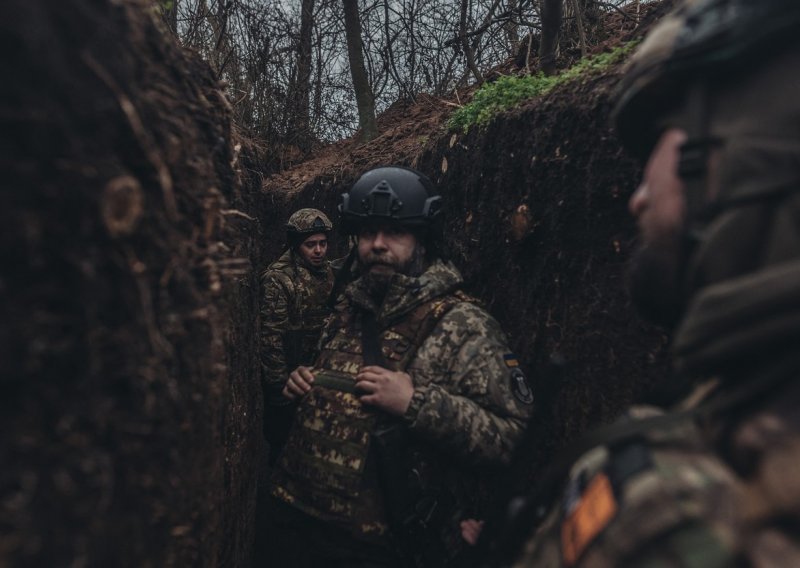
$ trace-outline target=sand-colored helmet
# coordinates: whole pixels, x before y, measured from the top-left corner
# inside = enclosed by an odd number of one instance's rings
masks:
[[[287,232],[287,236],[291,239],[301,236],[306,236],[317,233],[329,233],[332,229],[332,224],[328,217],[320,210],[312,208],[304,208],[297,211],[290,216],[286,226]]]
[[[771,51],[780,49],[788,43],[797,42],[800,35],[800,0],[683,0],[676,9],[666,16],[655,26],[630,60],[617,91],[617,103],[612,116],[620,139],[631,153],[644,157],[649,153],[658,136],[660,119],[670,112],[683,106],[688,92],[699,81],[710,85],[715,79],[759,63]],[[703,121],[703,116],[690,116],[690,120]]]
[[[308,236],[319,233],[323,233],[327,235],[332,231],[332,224],[328,217],[320,210],[312,208],[304,208],[297,211],[291,215],[286,225],[287,243],[289,247],[295,247],[304,241]]]

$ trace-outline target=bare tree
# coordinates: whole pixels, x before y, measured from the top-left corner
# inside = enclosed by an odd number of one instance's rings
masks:
[[[484,79],[480,71],[475,63],[474,52],[468,38],[467,31],[467,21],[469,13],[470,4],[469,0],[461,0],[460,19],[459,33],[462,49],[469,69],[475,77],[477,83],[483,83]]]
[[[345,31],[350,67],[358,110],[359,123],[362,133],[362,141],[368,141],[374,139],[377,135],[377,130],[373,92],[366,72],[362,50],[361,25],[357,0],[343,0],[344,11]]]
[[[290,129],[294,131],[297,145],[303,152],[308,152],[310,148],[311,137],[310,124],[310,84],[312,68],[312,43],[314,8],[314,0],[302,0],[301,9],[301,19],[297,55],[297,64],[294,84],[289,88],[290,96],[288,102],[293,108],[290,117],[291,122]]]
[[[183,44],[201,53],[224,79],[239,124],[263,138],[270,145],[299,159],[316,144],[352,135],[359,125],[401,98],[413,100],[421,92],[447,98],[460,86],[487,78],[490,70],[514,56],[529,73],[541,68],[554,73],[557,61],[564,63],[606,39],[601,16],[612,11],[622,14],[626,22],[636,23],[638,0],[368,0],[153,0]],[[349,9],[361,31],[348,37]],[[346,64],[352,54],[353,68]],[[530,57],[539,51],[541,59]]]
[[[161,10],[162,17],[167,26],[173,34],[177,36],[178,32],[178,0],[158,0],[158,5]]]
[[[556,61],[558,53],[558,48],[559,38],[563,14],[563,0],[541,0],[541,20],[542,26],[539,57],[540,55],[540,65],[543,72],[548,75],[554,74],[556,70]]]

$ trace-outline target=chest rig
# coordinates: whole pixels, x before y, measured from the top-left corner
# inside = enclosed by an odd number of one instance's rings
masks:
[[[306,269],[297,269],[289,273],[281,273],[280,281],[289,300],[288,327],[283,334],[283,345],[287,368],[293,369],[300,365],[310,365],[313,361],[320,332],[330,311],[325,302],[332,289],[333,276],[329,267],[323,277],[313,274]]]
[[[389,416],[362,404],[355,388],[355,376],[365,364],[364,346],[374,342],[383,358],[382,366],[403,372],[414,358],[418,349],[444,315],[457,304],[467,300],[464,294],[457,292],[430,301],[417,307],[402,319],[383,328],[377,328],[377,338],[365,337],[364,312],[347,309],[335,313],[332,325],[336,332],[323,348],[314,366],[315,381],[313,388],[300,402],[288,442],[273,476],[273,495],[316,518],[342,526],[362,537],[381,537],[388,529],[377,475],[369,458],[372,436],[377,424]],[[367,325],[366,336],[373,332]]]

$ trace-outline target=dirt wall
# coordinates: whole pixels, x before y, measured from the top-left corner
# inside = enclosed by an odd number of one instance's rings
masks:
[[[9,0],[0,27],[4,53],[0,67],[0,163],[3,171],[0,235],[4,249],[0,291],[0,535],[0,566],[248,566],[251,545],[260,405],[255,359],[257,286],[251,266],[259,264],[259,223],[247,214],[248,179],[241,177],[229,106],[207,66],[179,49],[157,26],[151,1]]]
[[[635,226],[627,211],[627,200],[641,176],[638,165],[625,156],[609,125],[611,91],[619,78],[617,69],[556,88],[552,93],[467,134],[448,131],[441,119],[438,128],[415,132],[409,139],[426,139],[421,147],[406,143],[397,151],[389,132],[368,146],[344,146],[337,160],[330,156],[265,181],[262,208],[273,218],[282,219],[298,207],[316,206],[333,215],[340,197],[361,172],[371,167],[393,163],[415,166],[435,180],[445,198],[447,239],[453,259],[465,275],[467,290],[482,300],[507,331],[535,390],[537,407],[523,461],[533,476],[557,449],[591,425],[610,421],[667,375],[665,354],[668,338],[661,331],[642,322],[631,307],[624,286],[625,266],[633,247]]]

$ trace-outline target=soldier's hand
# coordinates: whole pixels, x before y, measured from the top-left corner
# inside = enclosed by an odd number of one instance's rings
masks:
[[[475,519],[468,519],[461,521],[460,526],[462,538],[471,546],[475,546],[477,543],[484,525],[484,520],[479,521]]]
[[[299,366],[295,370],[291,372],[282,392],[283,396],[291,400],[299,398],[311,390],[314,381],[314,377],[310,367]]]
[[[390,414],[401,416],[406,412],[411,401],[414,391],[412,379],[408,373],[392,371],[379,366],[368,366],[362,368],[356,376],[356,388],[363,393],[360,397],[361,402],[375,406]]]

